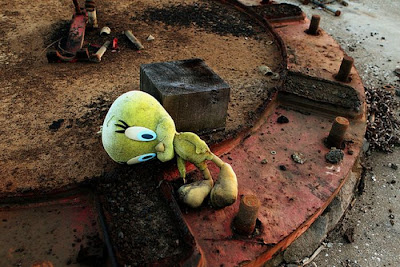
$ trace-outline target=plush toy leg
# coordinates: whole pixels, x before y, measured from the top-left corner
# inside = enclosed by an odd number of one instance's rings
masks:
[[[178,189],[178,193],[181,200],[187,205],[193,208],[199,207],[203,202],[210,192],[213,186],[213,180],[210,172],[205,162],[201,162],[200,164],[196,164],[196,167],[202,171],[204,176],[205,180],[199,181],[194,182],[190,184],[186,184],[182,186]],[[179,168],[179,162],[178,165]]]
[[[210,196],[212,206],[215,208],[222,208],[228,206],[232,204],[236,201],[238,192],[238,185],[236,175],[231,166],[227,163],[223,163],[220,168],[220,172],[216,183],[214,187],[212,188]],[[219,158],[217,165],[222,162]]]
[[[186,184],[182,186],[178,189],[178,193],[181,200],[187,205],[193,208],[195,208],[199,207],[210,192],[213,186],[213,181],[212,179],[210,180],[203,180],[194,182],[190,184]]]
[[[186,184],[186,171],[185,162],[181,157],[177,155],[177,164],[178,170],[182,179],[183,179],[184,184]]]

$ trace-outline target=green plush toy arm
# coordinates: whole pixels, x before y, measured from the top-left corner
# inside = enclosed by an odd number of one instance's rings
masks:
[[[201,140],[199,136],[191,132],[182,132],[184,133],[180,133],[180,137],[185,140],[185,141],[191,143],[194,147],[195,145],[195,153],[200,155],[210,151],[208,145],[202,140]]]
[[[157,158],[161,161],[163,162],[171,160],[174,156],[174,150],[173,141],[176,133],[175,128],[174,121],[169,118],[165,118],[163,117],[159,122],[156,129],[157,139],[160,143],[156,146],[160,148],[162,148],[157,150]]]

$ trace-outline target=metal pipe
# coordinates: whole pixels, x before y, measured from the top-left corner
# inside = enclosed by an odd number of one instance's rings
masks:
[[[337,10],[329,6],[328,6],[321,2],[317,0],[311,0],[311,2],[331,12],[336,16],[340,16],[341,12],[340,10]]]

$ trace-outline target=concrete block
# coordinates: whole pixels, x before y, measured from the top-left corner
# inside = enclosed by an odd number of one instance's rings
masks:
[[[225,123],[230,93],[230,86],[225,82],[200,59],[189,59],[179,61],[144,64],[140,66],[140,90],[148,93],[155,97],[165,108],[174,120],[178,131],[185,131],[202,132],[225,127]]]

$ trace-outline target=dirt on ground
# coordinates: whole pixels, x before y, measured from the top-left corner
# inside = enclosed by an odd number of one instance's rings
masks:
[[[96,192],[100,195],[108,224],[108,228],[117,259],[121,265],[142,266],[163,260],[170,263],[179,261],[183,257],[193,248],[183,237],[184,231],[179,226],[178,219],[167,202],[164,195],[160,191],[160,186],[158,182],[157,177],[161,175],[162,163],[154,162],[150,162],[139,166],[138,168],[126,165],[107,174],[100,178],[95,184]]]
[[[207,64],[231,86],[231,96],[225,130],[207,138],[207,142],[215,142],[235,134],[235,132],[250,126],[257,117],[257,113],[280,82],[258,72],[258,66],[267,65],[275,72],[281,71],[281,59],[279,49],[273,37],[262,28],[244,15],[225,5],[209,1],[126,1],[96,1],[99,26],[109,26],[112,31],[110,37],[100,37],[97,30],[86,30],[85,44],[100,45],[117,36],[121,51],[114,53],[107,51],[100,64],[88,63],[48,63],[46,57],[46,47],[66,35],[73,10],[72,0],[24,1],[2,3],[0,10],[0,98],[1,103],[0,118],[1,129],[0,180],[0,191],[4,194],[51,190],[93,178],[119,167],[111,161],[103,150],[100,137],[96,134],[111,103],[122,93],[139,88],[139,64],[195,58],[203,58]],[[145,46],[144,50],[136,51],[120,32],[130,28]],[[145,39],[151,34],[156,39],[150,42]]]

